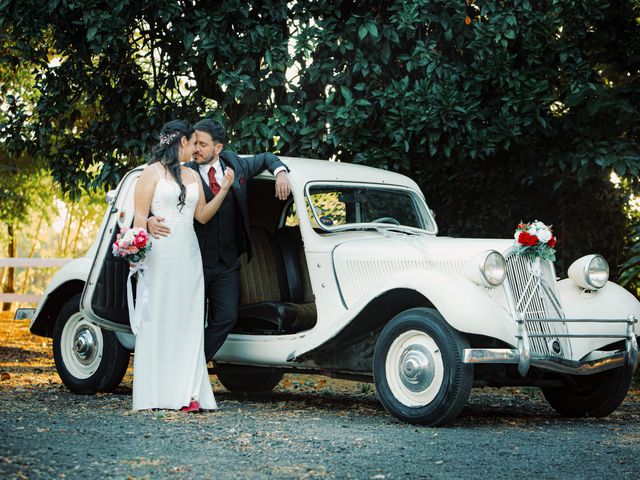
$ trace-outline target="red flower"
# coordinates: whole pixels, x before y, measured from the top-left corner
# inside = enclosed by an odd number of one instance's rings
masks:
[[[556,245],[557,241],[555,236],[553,236],[547,243],[548,246],[552,248],[554,248]]]
[[[134,238],[133,245],[138,248],[142,248],[146,246],[147,240],[146,236],[140,235],[139,235]]]
[[[518,237],[518,243],[519,243],[524,246],[535,246],[538,242],[538,237],[530,234],[525,231],[522,231]]]

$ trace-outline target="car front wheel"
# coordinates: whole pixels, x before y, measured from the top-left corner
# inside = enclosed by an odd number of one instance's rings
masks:
[[[409,423],[436,426],[449,422],[459,414],[468,400],[473,380],[473,366],[462,362],[464,348],[468,348],[468,342],[462,334],[452,328],[436,310],[427,308],[415,308],[403,312],[394,317],[383,329],[377,341],[374,352],[373,369],[375,386],[381,402],[387,411],[396,418]]]
[[[621,367],[591,375],[577,376],[568,376],[566,385],[559,387],[551,387],[541,388],[548,403],[561,415],[569,417],[604,417],[615,411],[625,398],[632,382],[633,372],[631,368]]]
[[[218,378],[224,387],[231,392],[238,393],[253,393],[270,391],[277,386],[284,375],[281,371],[270,369],[271,368],[237,365],[217,364],[215,372]]]
[[[129,361],[129,351],[122,347],[113,332],[104,330],[90,322],[80,313],[80,293],[68,300],[61,310],[56,321],[53,334],[53,349],[55,365],[59,375],[64,384],[74,393],[85,394],[90,394],[98,392],[109,392],[119,385],[126,371]]]

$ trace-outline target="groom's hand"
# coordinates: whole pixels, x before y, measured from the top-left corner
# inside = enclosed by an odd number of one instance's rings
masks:
[[[275,196],[280,200],[286,200],[291,192],[291,187],[287,172],[284,170],[277,173],[276,177],[275,188]]]
[[[171,229],[169,227],[162,223],[165,219],[164,217],[160,217],[152,216],[147,221],[147,228],[150,234],[155,238],[166,237],[171,233]]]

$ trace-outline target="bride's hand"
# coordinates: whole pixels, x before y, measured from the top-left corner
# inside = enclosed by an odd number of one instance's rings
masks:
[[[221,189],[224,190],[228,190],[231,186],[233,183],[235,176],[233,169],[229,168],[226,168],[224,174],[223,180],[221,185]]]

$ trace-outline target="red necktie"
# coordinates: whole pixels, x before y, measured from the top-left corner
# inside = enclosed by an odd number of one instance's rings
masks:
[[[215,177],[215,169],[213,166],[209,169],[208,174],[210,184],[210,188],[213,194],[216,195],[218,194],[221,188],[221,187],[218,183]]]

